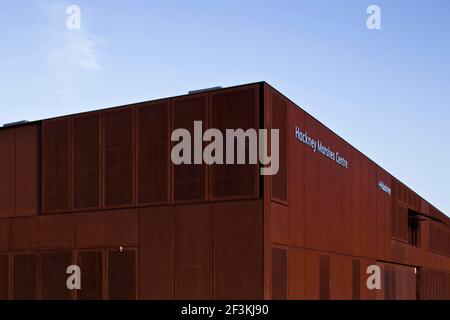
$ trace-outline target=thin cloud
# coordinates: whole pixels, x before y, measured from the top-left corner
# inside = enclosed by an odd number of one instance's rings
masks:
[[[102,69],[101,60],[101,54],[98,48],[98,40],[92,35],[81,30],[74,31],[69,31],[62,37],[60,45],[49,52],[49,56],[48,59],[51,64],[60,65],[65,65],[80,68],[86,70],[98,70]]]
[[[48,41],[47,60],[51,66],[64,72],[77,71],[77,69],[88,71],[97,71],[102,69],[102,56],[100,46],[103,40],[97,37],[88,31],[85,11],[81,7],[81,29],[77,30],[71,30],[67,28],[66,21],[70,16],[65,12],[69,4],[50,0],[41,0],[37,2],[47,16],[46,37]]]

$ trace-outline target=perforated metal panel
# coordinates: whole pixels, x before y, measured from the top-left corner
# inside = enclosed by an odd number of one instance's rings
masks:
[[[392,178],[393,182],[393,186],[396,190],[394,198],[398,201],[400,201],[405,205],[408,207],[417,211],[420,211],[420,199],[414,192],[397,180]]]
[[[201,159],[201,164],[194,164],[194,121],[202,121],[203,125],[202,129],[205,130],[207,123],[207,99],[205,95],[197,95],[195,96],[173,100],[172,113],[172,129],[187,129],[191,135],[191,164],[187,164],[173,165],[173,192],[174,200],[182,202],[196,200],[205,199],[205,190],[206,166],[203,162],[203,156]],[[175,145],[179,142],[174,142],[173,145]]]
[[[117,206],[128,205],[132,203],[133,191],[133,177],[133,132],[132,134],[133,115],[132,108],[122,109],[107,111],[103,113],[104,121],[104,201],[106,206]]]
[[[100,119],[99,114],[89,114],[82,116],[73,118],[73,204],[74,208],[94,208],[99,207],[99,201],[100,181],[99,170],[100,150],[99,131]]]
[[[200,205],[175,206],[175,298],[184,300],[193,299],[211,299],[212,295],[212,214],[210,205],[206,204]]]
[[[0,300],[7,300],[9,297],[9,257],[7,254],[3,254],[1,255],[0,256]]]
[[[429,249],[435,252],[445,255],[450,256],[450,229],[443,224],[442,223],[432,222],[429,229]]]
[[[41,169],[40,165],[41,161],[41,154],[40,150],[41,140],[41,131],[38,125],[29,125],[15,128],[16,134],[15,161],[15,206],[16,216],[26,216],[37,215],[40,209],[41,193],[40,183]]]
[[[15,129],[0,130],[0,178],[0,218],[13,217],[15,214],[15,147]]]
[[[408,208],[403,205],[397,202],[393,207],[391,214],[391,235],[396,238],[404,241],[408,241]]]
[[[258,87],[243,88],[225,91],[211,95],[211,127],[220,129],[225,138],[226,129],[242,129],[245,131],[250,128],[259,129],[258,121],[259,97]],[[258,165],[254,165],[248,164],[249,144],[248,139],[246,139],[245,147],[246,153],[246,164],[237,164],[237,148],[235,145],[234,158],[234,164],[216,165],[211,165],[211,190],[213,198],[248,197],[257,197],[257,183],[259,178]]]
[[[135,250],[125,250],[121,252],[118,250],[113,250],[108,252],[108,269],[107,271],[108,299],[115,300],[131,300],[136,299],[136,261],[137,255]]]
[[[168,152],[169,137],[168,133],[169,127],[169,111],[170,105],[168,101],[159,103],[142,105],[138,109],[138,203],[160,203],[168,201],[168,187],[169,177],[168,162],[169,150]]]
[[[386,300],[395,300],[396,298],[396,273],[395,266],[386,264],[384,267],[384,291],[385,295],[384,296]]]
[[[272,248],[272,299],[277,300],[285,300],[287,297],[287,250],[283,249],[276,248]]]
[[[69,132],[68,134],[69,122],[67,118],[62,120],[50,121],[43,123],[43,208],[44,212],[64,211],[69,209]]]
[[[140,277],[139,283],[140,295],[140,299],[149,299],[153,300],[170,299],[174,299],[174,221],[173,206],[153,206],[140,209],[140,241],[139,245]]]
[[[64,300],[71,299],[71,292],[67,287],[66,282],[69,275],[66,273],[67,269],[72,263],[72,257],[70,252],[53,252],[49,253],[42,253],[40,257],[40,298],[46,300]]]
[[[329,300],[330,298],[330,256],[326,255],[320,255],[319,258],[319,296],[320,300]]]
[[[104,258],[103,251],[83,251],[77,253],[77,264],[80,268],[82,272],[82,285],[81,290],[77,290],[77,300],[99,300],[103,299],[103,264]]]
[[[37,256],[34,254],[15,254],[13,260],[13,299],[18,300],[32,300],[37,299]]]
[[[272,98],[272,122],[271,129],[279,129],[279,170],[277,174],[272,176],[272,198],[278,200],[285,202],[287,201],[287,103],[286,99],[277,93],[273,93]]]
[[[137,246],[139,243],[139,219],[137,209],[117,209],[119,210],[100,211],[88,213],[80,213],[75,216],[75,246],[79,248],[101,248],[125,246]]]
[[[213,204],[214,242],[214,258],[213,269],[214,267],[213,279],[214,299],[251,299],[255,300],[263,298],[263,222],[262,201],[227,201]]]

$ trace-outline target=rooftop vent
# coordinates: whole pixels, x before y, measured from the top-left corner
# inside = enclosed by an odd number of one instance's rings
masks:
[[[20,125],[28,123],[28,121],[26,120],[22,120],[20,121],[9,123],[4,124],[3,127],[11,127]]]
[[[189,90],[189,94],[194,94],[206,92],[214,90],[222,89],[224,87],[220,86],[215,86],[217,87],[213,87],[202,89],[190,91]]]

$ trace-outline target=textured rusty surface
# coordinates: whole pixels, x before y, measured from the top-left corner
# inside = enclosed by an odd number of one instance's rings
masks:
[[[39,276],[40,299],[49,300],[66,300],[71,299],[71,291],[67,290],[66,282],[67,278],[66,268],[72,264],[72,256],[70,251],[66,251],[64,252],[46,252],[41,254],[39,259],[40,263],[39,268],[40,278]]]
[[[8,219],[0,219],[0,252],[6,252],[10,250],[10,220]]]
[[[15,162],[15,129],[9,129],[0,131],[0,178],[0,218],[13,217],[15,212]]]
[[[210,95],[210,127],[219,129],[225,137],[225,129],[243,129],[244,131],[250,128],[254,128],[259,129],[259,86],[250,86],[242,88],[224,90]],[[211,187],[210,192],[212,199],[249,198],[253,198],[258,196],[258,184],[259,178],[257,173],[258,169],[258,165],[246,164],[237,164],[236,148],[235,146],[234,159],[234,164],[220,165],[211,165],[210,174]]]
[[[0,298],[49,299],[53,298],[104,299],[271,299],[447,299],[450,286],[449,220],[434,207],[269,85],[260,83],[172,98],[43,121],[39,123],[0,130],[0,282]],[[281,130],[279,175],[260,177],[257,165],[206,166],[175,166],[170,164],[170,133],[172,129],[185,127],[192,132],[193,120],[202,120],[205,128],[277,128]],[[86,289],[71,296],[61,286],[61,269],[73,259],[85,269]],[[350,165],[345,168],[295,138],[295,126],[344,156]],[[408,244],[408,216],[412,211],[421,214],[419,246]],[[380,265],[382,273],[382,289],[373,291],[366,288],[367,266]],[[378,185],[381,180],[393,190],[391,195],[381,190]],[[2,280],[9,276],[11,286],[5,286]]]
[[[133,174],[134,140],[133,127],[134,109],[130,108],[122,108],[103,112],[104,169],[104,203],[106,207],[128,206],[132,205],[133,199]]]
[[[73,217],[69,214],[65,214],[63,215],[57,215],[33,217],[28,217],[18,218],[11,221],[10,231],[11,247],[14,250],[45,249],[68,248],[72,248],[73,228]]]
[[[168,206],[160,206],[152,208],[144,208],[140,209],[140,269],[143,270],[140,274],[140,297],[143,299],[174,299],[174,219],[173,208]]]
[[[108,299],[115,300],[133,300],[137,298],[137,250],[126,250],[120,251],[116,249],[112,250],[108,251],[107,262],[107,277]]]
[[[264,248],[266,258],[273,254],[271,249],[286,245],[289,253],[288,263],[289,277],[286,288],[289,298],[326,299],[412,299],[418,298],[415,287],[420,278],[412,271],[416,267],[426,266],[444,274],[442,280],[450,271],[448,218],[314,118],[291,102],[270,86],[265,85],[264,113],[267,127],[283,127],[280,120],[281,110],[274,111],[277,107],[282,109],[287,105],[288,110],[287,129],[288,157],[287,202],[281,200],[280,177],[264,178],[264,189],[271,188],[270,192],[265,191],[264,209],[266,237]],[[345,156],[350,166],[345,168],[295,138],[295,125],[309,136]],[[370,291],[365,285],[367,267],[372,264],[382,265],[382,274],[388,278],[380,290]],[[412,209],[421,215],[418,247],[408,243],[408,214]],[[280,285],[265,277],[265,298],[271,298],[271,292],[277,292]],[[270,259],[265,258],[264,273],[274,275]],[[391,196],[378,187],[380,180],[392,189]],[[438,287],[432,290],[437,298],[441,289]],[[391,261],[386,267],[376,260]],[[424,283],[423,296],[430,296]],[[430,218],[441,220],[431,223]],[[284,211],[289,211],[287,219]],[[266,184],[271,179],[271,185]]]
[[[191,164],[172,165],[173,175],[173,198],[175,202],[191,202],[206,199],[206,184],[207,168],[205,164],[196,164],[194,157],[194,147],[195,143],[194,128],[194,121],[202,121],[202,132],[207,129],[208,121],[207,123],[208,102],[207,95],[194,95],[186,97],[173,99],[172,106],[172,117],[171,124],[172,130],[180,129],[184,129],[188,130],[191,136]],[[178,143],[173,141],[172,146]],[[203,143],[198,143],[202,147]],[[203,158],[199,159],[203,163]]]
[[[139,246],[139,223],[138,210],[134,209],[118,209],[110,211],[102,211],[79,213],[75,215],[75,239],[74,244],[76,248],[101,248],[108,247],[131,246]]]
[[[214,299],[261,299],[263,296],[263,229],[263,219],[262,201],[255,200],[253,201],[233,201],[217,203],[213,204],[214,224],[214,269],[213,273],[214,289]]]
[[[40,186],[40,178],[39,169],[40,159],[40,128],[36,125],[31,125],[27,126],[16,128],[16,145],[15,152],[16,156],[15,175],[15,216],[26,216],[37,215],[39,211],[40,199],[40,194],[39,190]]]
[[[72,168],[73,172],[73,209],[98,208],[100,205],[100,113],[91,113],[82,116],[74,117],[73,122],[72,134],[73,162]]]
[[[38,298],[37,286],[38,280],[37,274],[37,270],[38,259],[36,254],[30,253],[25,254],[15,254],[13,257],[13,268],[12,272],[13,288],[13,299],[17,300],[33,300]]]
[[[160,102],[140,105],[137,109],[137,139],[138,157],[137,168],[138,186],[137,190],[138,196],[138,203],[142,204],[149,203],[167,203],[169,200],[169,186],[170,182],[169,167],[169,147],[170,135],[169,128],[170,100]]]
[[[287,282],[288,280],[287,262],[288,259],[287,250],[282,248],[272,248],[272,299],[277,300],[285,300],[287,297]]]
[[[76,296],[78,300],[101,300],[104,296],[104,273],[105,269],[104,264],[104,250],[96,250],[88,251],[84,250],[82,251],[78,251],[76,257],[76,265],[78,265],[82,271],[82,289],[76,291]]]
[[[287,136],[288,130],[287,125],[288,103],[287,99],[276,93],[272,95],[271,109],[272,121],[271,129],[275,129],[279,130],[279,170],[277,174],[272,177],[272,199],[276,201],[287,203],[288,199],[288,179],[287,172],[288,168],[287,141]]]
[[[61,119],[44,121],[42,125],[42,149],[42,164],[43,188],[42,192],[43,208],[43,212],[46,213],[66,211],[70,209],[70,192],[69,188],[70,182],[70,177],[69,172],[70,168],[69,123],[70,119],[65,118]]]
[[[212,233],[212,213],[210,204],[195,205],[175,206],[174,212],[175,222],[175,230],[174,234],[175,244],[175,299],[212,299]]]
[[[8,300],[9,298],[9,266],[10,268],[9,261],[9,255],[7,254],[0,254],[0,300]]]
[[[283,245],[289,245],[289,212],[287,207],[278,203],[272,202],[271,207],[270,214],[272,243]]]

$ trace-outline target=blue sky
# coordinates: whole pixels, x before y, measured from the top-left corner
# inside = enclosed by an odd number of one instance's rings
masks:
[[[0,0],[0,124],[24,119],[33,120],[185,93],[190,90],[219,85],[226,86],[264,80],[270,83],[349,142],[448,215],[450,211],[450,128],[450,2],[445,0],[395,1],[371,0],[335,1],[329,0],[259,1],[180,1],[160,0],[97,1]],[[67,5],[76,4],[81,8],[81,30],[67,30]],[[367,6],[375,4],[381,8],[381,30],[367,30]]]

